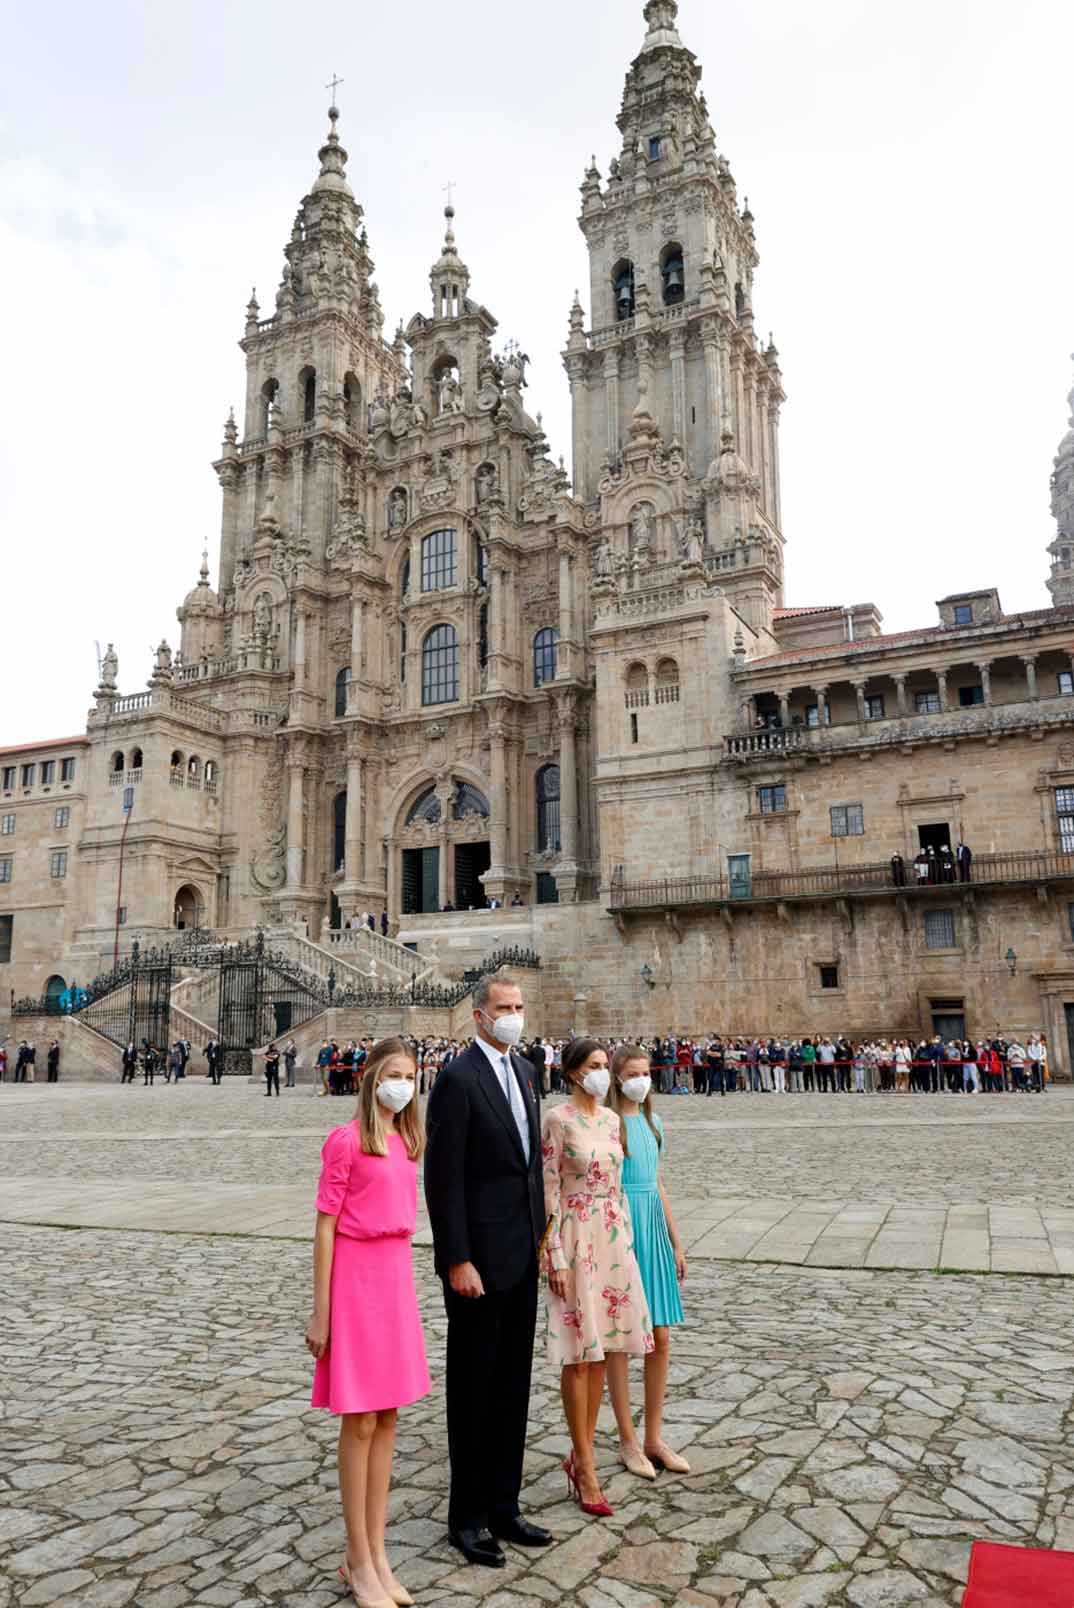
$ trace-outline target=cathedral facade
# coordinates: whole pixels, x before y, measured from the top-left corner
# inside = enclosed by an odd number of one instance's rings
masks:
[[[1008,617],[994,591],[941,599],[937,623],[887,636],[873,604],[792,607],[784,597],[779,454],[780,354],[754,332],[755,227],[711,127],[697,60],[679,36],[676,0],[650,0],[619,113],[620,150],[607,172],[585,171],[579,222],[590,254],[589,314],[576,297],[563,356],[573,405],[573,482],[526,404],[526,355],[498,344],[496,318],[473,294],[450,207],[426,307],[387,342],[361,206],[350,187],[334,107],[314,183],[296,213],[272,310],[246,306],[243,418],[228,418],[217,463],[223,513],[216,587],[207,567],[178,610],[179,646],[162,641],[145,691],[123,692],[109,651],[84,735],[1,754],[0,925],[0,968],[14,993],[39,994],[130,942],[181,928],[292,930],[326,954],[369,912],[443,976],[504,941],[540,952],[549,1031],[943,1031],[1046,1028],[1065,1068],[1074,1001],[1074,428],[1062,444],[1053,481],[1052,608]]]

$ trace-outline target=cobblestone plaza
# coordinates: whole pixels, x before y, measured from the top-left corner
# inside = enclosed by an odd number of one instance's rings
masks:
[[[612,1520],[586,1520],[565,1499],[559,1461],[568,1447],[556,1376],[538,1353],[523,1507],[556,1532],[557,1545],[534,1557],[512,1549],[506,1571],[462,1570],[447,1543],[442,1310],[424,1230],[414,1252],[434,1382],[433,1395],[401,1416],[390,1541],[399,1572],[422,1604],[578,1604],[585,1608],[715,1605],[761,1608],[960,1602],[972,1538],[1074,1548],[1074,1461],[1068,1451],[1074,1375],[1069,1286],[1060,1275],[1074,1271],[1074,1200],[1067,1162],[1074,1098],[1053,1091],[1043,1098],[750,1098],[661,1100],[669,1137],[667,1176],[688,1249],[687,1326],[674,1337],[667,1434],[694,1470],[649,1486],[619,1470],[609,1414],[597,1442]],[[343,1546],[332,1419],[308,1409],[311,1367],[301,1341],[310,1303],[310,1238],[320,1142],[350,1109],[300,1088],[269,1104],[244,1085],[215,1090],[195,1079],[182,1086],[0,1088],[0,1186],[4,1458],[0,1459],[0,1608],[67,1602],[83,1608],[319,1607],[341,1601],[335,1570]]]

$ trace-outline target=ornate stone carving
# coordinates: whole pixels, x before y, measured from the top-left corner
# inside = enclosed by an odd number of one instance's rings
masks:
[[[281,769],[274,754],[265,769],[260,792],[259,823],[261,831],[261,843],[252,849],[250,859],[250,875],[253,885],[262,893],[273,893],[282,888],[286,879],[286,825],[283,819],[281,781]]]

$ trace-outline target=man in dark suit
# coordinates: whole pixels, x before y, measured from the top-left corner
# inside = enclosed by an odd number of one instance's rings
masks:
[[[543,1095],[548,1093],[547,1060],[547,1053],[541,1037],[537,1036],[528,1048],[527,1057],[536,1072],[539,1091]]]
[[[221,1064],[222,1054],[221,1047],[214,1037],[209,1042],[205,1047],[204,1052],[211,1081],[214,1086],[219,1086],[221,1079]]]
[[[470,1563],[503,1567],[502,1539],[524,1546],[547,1546],[552,1535],[520,1517],[519,1507],[538,1296],[537,1252],[545,1227],[540,1118],[540,1088],[532,1065],[512,1050],[523,1034],[523,1001],[519,986],[503,977],[485,977],[473,990],[475,1040],[439,1072],[428,1102],[425,1188],[434,1241],[436,1271],[443,1281],[448,1324],[446,1386],[451,1485],[449,1507],[449,1537]]]

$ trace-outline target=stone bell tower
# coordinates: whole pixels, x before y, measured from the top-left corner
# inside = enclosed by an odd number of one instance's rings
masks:
[[[759,260],[749,204],[740,205],[728,160],[719,154],[700,82],[701,67],[678,33],[676,0],[651,0],[643,7],[647,33],[628,72],[618,122],[622,143],[603,183],[594,158],[584,176],[580,222],[589,249],[591,330],[576,297],[564,359],[571,382],[575,489],[590,509],[617,473],[639,419],[651,419],[660,449],[682,466],[683,508],[674,511],[679,532],[702,526],[705,562],[757,627],[766,627],[782,596],[778,437],[779,412],[784,396],[776,347],[760,345],[754,331],[753,286]]]
[[[1056,455],[1051,482],[1051,508],[1058,525],[1057,534],[1048,549],[1052,562],[1050,576],[1047,583],[1054,607],[1074,605],[1074,388],[1068,395],[1070,410],[1069,427]]]

